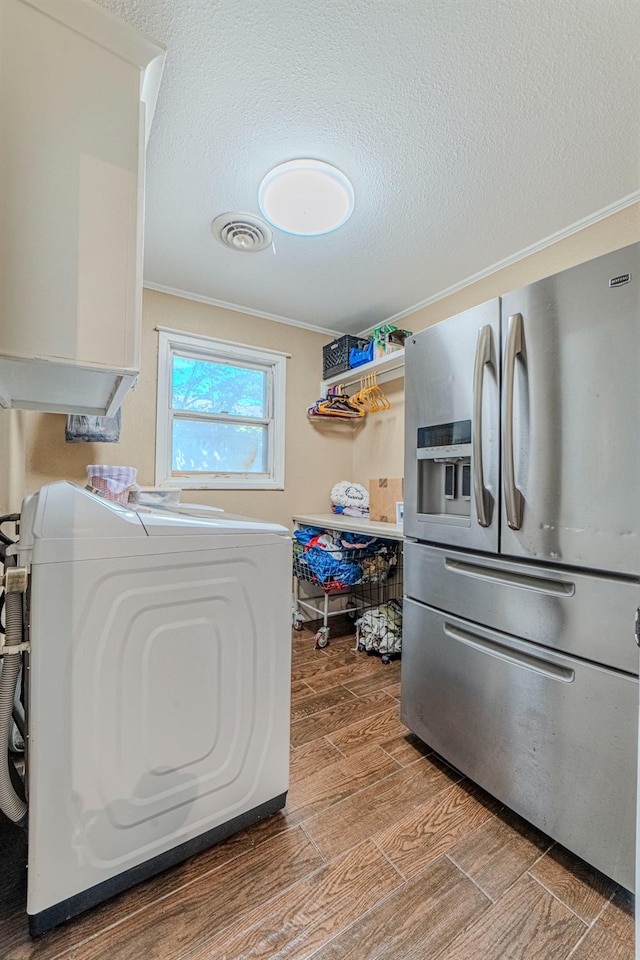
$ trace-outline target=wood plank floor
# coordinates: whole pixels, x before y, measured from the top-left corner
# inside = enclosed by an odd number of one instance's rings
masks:
[[[378,658],[352,651],[353,637],[338,638],[323,650],[315,650],[308,631],[293,637],[291,785],[286,810],[34,941],[29,940],[25,914],[25,840],[6,820],[0,821],[0,960],[259,960],[633,960],[633,897],[505,809],[436,756],[404,728],[399,719],[399,662],[384,666]]]

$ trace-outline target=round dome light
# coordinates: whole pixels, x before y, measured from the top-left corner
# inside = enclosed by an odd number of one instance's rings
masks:
[[[350,217],[354,207],[354,190],[348,178],[337,168],[322,161],[311,159],[299,159],[283,163],[270,170],[260,184],[258,200],[262,214],[272,225],[285,232],[301,236],[316,236],[328,233],[342,226]]]

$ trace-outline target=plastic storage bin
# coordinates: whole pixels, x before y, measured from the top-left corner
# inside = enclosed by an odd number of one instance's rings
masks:
[[[367,346],[369,340],[349,335],[344,335],[327,344],[323,348],[323,378],[325,379],[341,373],[351,368],[350,359],[350,350],[353,348],[357,350],[364,350]]]
[[[374,343],[372,339],[367,342],[365,347],[361,349],[356,347],[350,348],[349,357],[350,367],[355,368],[361,365],[369,362],[374,359]]]

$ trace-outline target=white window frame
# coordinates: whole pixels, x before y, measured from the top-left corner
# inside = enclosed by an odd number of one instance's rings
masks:
[[[157,327],[159,334],[156,427],[156,486],[186,489],[221,489],[284,490],[286,377],[286,361],[288,354],[198,335],[193,335],[167,328]],[[267,373],[265,418],[254,422],[267,425],[268,460],[266,473],[219,473],[172,476],[172,425],[174,413],[171,407],[172,361],[175,354],[216,362],[244,364],[263,370]],[[232,423],[236,417],[229,417]]]

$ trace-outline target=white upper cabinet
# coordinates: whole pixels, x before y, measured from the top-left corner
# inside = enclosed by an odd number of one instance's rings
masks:
[[[63,412],[112,415],[137,376],[139,365],[145,148],[165,57],[164,48],[87,0],[0,0],[0,405]]]

